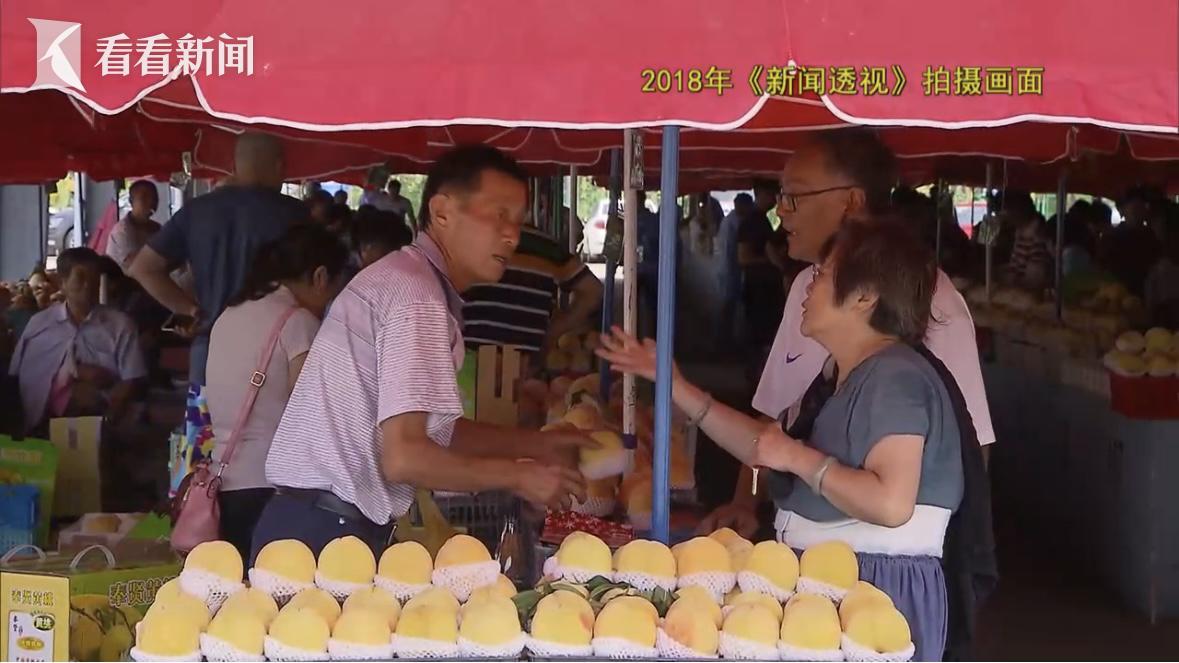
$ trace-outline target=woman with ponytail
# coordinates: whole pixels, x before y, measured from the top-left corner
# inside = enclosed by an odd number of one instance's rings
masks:
[[[265,476],[265,463],[271,441],[328,305],[339,291],[348,254],[339,239],[321,226],[293,226],[283,238],[261,248],[240,292],[212,327],[207,368],[208,407],[214,431],[213,472],[221,471],[220,510],[220,538],[234,544],[244,557],[248,555],[253,530],[261,511],[274,492]],[[255,397],[251,408],[247,405],[251,396]],[[227,451],[234,437],[232,454]]]

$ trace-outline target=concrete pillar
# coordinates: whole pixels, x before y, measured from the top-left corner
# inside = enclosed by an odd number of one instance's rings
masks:
[[[2,185],[0,189],[0,280],[18,280],[27,277],[34,267],[45,259],[48,207],[45,187],[37,185]]]
[[[75,200],[76,207],[82,210],[82,223],[80,227],[84,230],[82,237],[82,246],[88,240],[91,234],[96,228],[104,213],[112,202],[116,202],[118,193],[114,181],[96,181],[85,175],[81,175],[82,185],[77,190],[81,192],[82,200],[80,206]]]

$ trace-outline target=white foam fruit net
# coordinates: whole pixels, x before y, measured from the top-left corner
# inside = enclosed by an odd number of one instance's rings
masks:
[[[660,658],[680,660],[714,660],[718,657],[714,654],[710,655],[699,652],[679,642],[669,635],[661,628],[657,632],[656,648]]]
[[[808,593],[817,594],[825,597],[834,602],[837,606],[847,594],[848,590],[812,578],[804,577],[800,577],[798,581],[796,589],[797,593]]]
[[[677,587],[699,586],[709,591],[718,604],[723,602],[725,597],[736,585],[736,574],[721,572],[704,572],[679,576],[677,583]]]
[[[179,576],[180,585],[183,591],[204,601],[211,611],[215,613],[230,596],[245,588],[243,583],[230,580],[210,572],[199,569],[191,569],[185,568]]]
[[[844,655],[842,651],[838,649],[832,650],[819,650],[794,646],[781,641],[778,645],[780,660],[792,662],[836,662],[844,660]]]
[[[541,658],[569,658],[578,659],[587,658],[593,655],[594,651],[592,644],[581,646],[550,642],[528,637],[526,645],[528,650],[535,656]]]
[[[200,650],[207,661],[220,662],[228,662],[239,661],[251,663],[266,661],[263,653],[253,653],[244,651],[221,639],[202,632],[200,636]]]
[[[392,639],[392,646],[394,655],[400,658],[415,659],[435,659],[456,658],[460,652],[457,643],[394,635]]]
[[[623,638],[607,637],[595,637],[592,641],[593,654],[595,657],[622,660],[650,659],[658,657],[658,651],[656,647],[647,647]]]
[[[489,645],[472,641],[462,637],[458,641],[459,655],[463,657],[497,659],[512,659],[518,657],[527,643],[527,637],[521,633],[509,641],[498,645]]]
[[[326,651],[311,651],[286,645],[271,637],[266,636],[264,650],[268,661],[275,661],[297,663],[321,661],[328,657]]]
[[[576,583],[586,583],[596,577],[602,577],[612,581],[615,574],[611,571],[596,571],[577,567],[563,566],[555,560],[551,567],[552,575],[556,578]],[[556,556],[550,559],[556,560]]]
[[[742,660],[773,661],[779,660],[779,653],[777,645],[767,645],[736,636],[722,631],[719,638],[719,651],[722,657],[726,659]]]
[[[393,658],[393,648],[391,643],[382,645],[367,645],[338,640],[333,638],[328,641],[328,653],[332,661],[383,661]]]
[[[546,559],[542,565],[542,572],[544,576],[558,581],[560,578],[557,574],[557,560],[555,556],[553,556]]]
[[[422,584],[414,584],[401,582],[385,577],[379,575],[374,578],[374,585],[379,588],[387,592],[403,603],[423,592],[431,587],[430,583]]]
[[[911,660],[915,654],[915,646],[912,642],[905,650],[897,652],[881,653],[863,646],[844,635],[841,640],[843,659],[847,661],[855,661],[881,663],[897,663]]]
[[[301,591],[313,587],[314,583],[292,580],[266,570],[252,567],[248,572],[250,586],[268,594],[281,606],[287,602]]]
[[[574,502],[571,510],[576,513],[598,517],[607,517],[613,513],[617,505],[617,501],[611,498],[597,497],[588,497],[585,502]]]
[[[677,586],[677,579],[674,577],[661,577],[639,572],[623,572],[619,571],[614,573],[614,580],[617,582],[623,582],[643,591],[650,591],[656,588],[662,588],[668,591],[673,591]]]
[[[489,561],[441,568],[437,568],[433,571],[432,578],[434,585],[447,588],[461,603],[465,603],[476,589],[493,584],[497,581],[500,570],[499,563],[493,560]]]
[[[367,584],[355,583],[327,578],[317,571],[315,577],[315,582],[316,586],[325,591],[341,602],[345,601],[354,593],[372,586],[371,584]]]
[[[769,595],[780,603],[785,603],[794,595],[794,591],[783,589],[766,577],[758,573],[750,571],[742,571],[737,575],[737,580],[742,592],[757,592]]]
[[[183,656],[165,656],[155,655],[144,652],[137,647],[133,647],[129,653],[132,660],[142,663],[184,663],[201,661],[201,653],[199,649]]]

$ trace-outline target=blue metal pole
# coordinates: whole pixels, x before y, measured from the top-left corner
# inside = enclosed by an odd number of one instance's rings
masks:
[[[669,479],[672,400],[672,379],[674,338],[678,219],[676,202],[678,190],[678,156],[680,140],[679,126],[666,126],[662,131],[661,194],[659,241],[657,321],[657,366],[655,390],[655,411],[652,525],[652,536],[659,541],[670,544],[670,483]]]
[[[607,251],[603,248],[606,258],[605,280],[603,293],[602,318],[601,332],[607,334],[614,324],[615,279],[619,263],[613,251]],[[619,226],[622,219],[616,219],[622,184],[622,158],[621,149],[611,149],[610,160],[609,198],[607,217],[607,234],[611,229],[611,224]],[[611,384],[611,371],[608,363],[603,360],[600,364],[600,403],[608,404]]]

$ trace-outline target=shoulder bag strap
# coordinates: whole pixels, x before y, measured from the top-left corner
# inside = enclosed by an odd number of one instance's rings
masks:
[[[278,319],[271,331],[268,341],[260,355],[256,370],[252,373],[246,398],[242,405],[231,433],[225,452],[219,464],[218,477],[229,464],[231,460],[241,436],[241,432],[256,400],[257,396],[267,377],[266,372],[285,324],[300,308],[296,306],[292,306]]]

